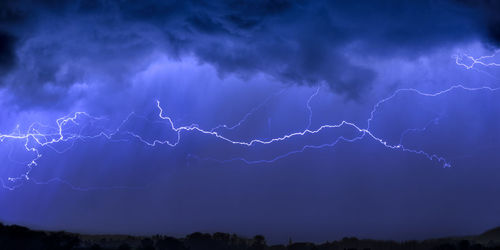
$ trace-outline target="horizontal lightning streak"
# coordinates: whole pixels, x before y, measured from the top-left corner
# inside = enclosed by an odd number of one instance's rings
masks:
[[[176,126],[172,118],[165,114],[159,100],[155,101],[159,112],[158,117],[167,124],[170,130],[176,133],[175,140],[164,140],[156,139],[152,141],[145,140],[142,136],[127,130],[122,130],[124,125],[136,114],[132,112],[124,119],[116,129],[109,131],[101,131],[92,135],[83,135],[79,133],[64,132],[64,127],[69,124],[80,125],[78,121],[79,117],[85,117],[91,120],[100,120],[105,118],[92,116],[84,112],[76,112],[71,115],[65,116],[56,120],[56,127],[51,127],[38,123],[34,123],[29,126],[26,133],[21,133],[18,125],[11,134],[0,134],[0,143],[9,140],[24,140],[25,151],[34,153],[35,157],[27,165],[27,171],[20,176],[8,178],[9,184],[0,179],[2,186],[7,189],[13,190],[21,186],[17,181],[30,180],[36,184],[47,184],[57,182],[66,185],[75,190],[84,191],[107,189],[138,189],[134,187],[119,186],[111,187],[77,187],[64,180],[56,178],[43,182],[35,181],[29,177],[31,171],[37,164],[37,162],[42,156],[38,148],[49,147],[57,153],[63,153],[71,148],[76,140],[88,140],[102,137],[114,141],[128,141],[128,139],[113,139],[117,134],[128,135],[144,144],[152,147],[160,145],[177,146],[181,141],[181,134],[185,132],[195,132],[213,137],[233,145],[251,147],[257,145],[267,145],[288,140],[295,137],[317,134],[325,130],[348,127],[357,131],[358,135],[352,138],[340,136],[332,142],[319,145],[306,145],[299,149],[288,152],[270,159],[249,160],[241,157],[237,158],[222,160],[211,158],[201,158],[195,155],[189,154],[188,157],[225,163],[241,161],[247,164],[254,164],[271,163],[297,153],[301,153],[308,149],[318,149],[335,146],[340,142],[354,142],[367,137],[390,149],[422,155],[431,160],[435,160],[445,167],[451,167],[450,163],[443,157],[420,150],[408,148],[403,145],[403,138],[407,133],[426,130],[428,126],[437,122],[438,118],[432,120],[424,128],[410,129],[403,131],[398,144],[391,144],[382,138],[375,135],[371,128],[371,124],[379,107],[390,101],[403,92],[413,93],[425,97],[436,97],[455,90],[474,91],[498,91],[500,88],[493,88],[488,86],[478,87],[469,87],[459,84],[437,92],[426,92],[413,88],[406,88],[398,89],[389,96],[375,103],[366,122],[366,129],[354,123],[344,120],[336,124],[323,124],[315,129],[311,129],[312,113],[310,102],[319,92],[319,88],[310,96],[306,103],[306,107],[309,113],[307,126],[304,130],[269,139],[237,140],[224,136],[220,130],[233,130],[239,127],[253,114],[269,102],[271,98],[283,93],[283,90],[269,97],[246,114],[238,122],[231,126],[227,125],[219,125],[209,130],[202,129],[196,124],[185,126]],[[466,55],[456,56],[455,61],[457,65],[470,69],[477,65],[489,67],[500,66],[500,64],[484,61],[495,57],[499,51],[495,51],[493,55],[476,58]],[[58,150],[52,146],[62,142],[71,142],[70,146],[64,150]],[[37,127],[49,128],[56,132],[41,133]],[[464,58],[471,60],[472,64],[463,63]],[[31,141],[34,145],[30,146]]]
[[[476,58],[472,56],[465,54],[454,55],[453,57],[455,58],[455,62],[457,65],[465,67],[467,69],[472,69],[477,65],[481,65],[487,67],[500,67],[500,63],[492,62],[485,62],[485,60],[491,59],[495,57],[499,52],[500,54],[500,50],[496,50],[493,54],[487,56],[483,56]],[[464,58],[469,60],[473,63],[467,64],[463,62]]]

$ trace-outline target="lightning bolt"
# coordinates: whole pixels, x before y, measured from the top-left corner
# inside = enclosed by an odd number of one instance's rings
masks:
[[[316,91],[311,95],[307,101],[306,106],[308,110],[309,114],[308,125],[307,123],[306,129],[309,129],[311,125],[312,121],[313,112],[311,107],[310,104],[311,100],[317,95],[318,95],[319,91],[320,91],[320,87],[318,87]]]
[[[463,53],[456,55],[452,56],[455,58],[455,63],[460,66],[462,66],[469,70],[474,68],[476,65],[480,65],[486,67],[499,67],[500,63],[492,62],[488,62],[488,60],[494,59],[500,52],[500,50],[495,50],[492,55],[483,56],[476,58],[467,54]],[[468,64],[464,61],[470,61],[470,64]]]
[[[364,127],[353,122],[344,120],[335,124],[324,124],[311,130],[313,112],[310,104],[313,98],[318,95],[320,87],[307,99],[306,106],[309,115],[305,129],[269,139],[262,139],[240,140],[225,136],[223,131],[236,129],[246,122],[248,118],[264,106],[273,98],[281,94],[284,90],[270,96],[243,116],[239,121],[232,125],[221,124],[211,129],[204,129],[196,124],[181,126],[176,125],[172,118],[166,114],[159,100],[155,101],[158,112],[158,117],[175,135],[175,139],[159,139],[147,140],[137,133],[124,129],[124,125],[134,117],[146,119],[131,112],[114,130],[99,130],[95,133],[89,134],[83,134],[84,124],[79,120],[98,121],[106,118],[92,116],[85,112],[77,112],[60,118],[55,121],[56,126],[52,127],[38,123],[32,123],[24,134],[17,125],[13,132],[8,134],[0,134],[0,143],[9,140],[24,141],[24,149],[28,152],[34,154],[34,158],[26,165],[27,169],[21,176],[7,178],[8,184],[0,179],[2,186],[7,189],[13,190],[21,186],[22,181],[30,181],[36,184],[47,184],[56,182],[64,184],[75,190],[84,191],[107,189],[135,189],[136,187],[117,186],[113,187],[77,187],[66,181],[56,178],[43,182],[31,179],[30,174],[33,168],[37,166],[37,161],[42,157],[39,148],[46,147],[51,149],[58,153],[63,153],[71,148],[77,140],[83,141],[91,139],[102,138],[113,141],[130,141],[134,139],[148,146],[155,147],[161,145],[175,147],[181,142],[182,134],[187,133],[196,133],[210,136],[216,139],[235,146],[250,147],[258,145],[268,145],[289,140],[293,138],[312,135],[328,130],[337,129],[346,127],[354,131],[356,136],[349,138],[341,135],[331,142],[318,145],[305,145],[298,149],[267,159],[250,160],[243,157],[228,159],[202,158],[188,153],[188,157],[204,160],[210,160],[225,163],[239,161],[249,164],[255,164],[272,163],[294,154],[298,154],[310,149],[319,149],[336,146],[339,142],[347,142],[351,143],[366,138],[371,139],[386,148],[421,155],[432,161],[437,161],[444,167],[451,167],[450,162],[443,157],[420,149],[409,148],[403,144],[404,138],[408,133],[425,131],[428,127],[438,122],[439,118],[432,119],[423,128],[413,128],[403,131],[397,144],[392,144],[372,131],[371,124],[379,108],[383,105],[388,103],[402,93],[411,93],[422,97],[431,98],[447,94],[453,91],[461,90],[471,92],[487,91],[496,92],[500,89],[487,86],[477,87],[469,87],[459,84],[437,92],[426,92],[413,88],[403,88],[395,90],[391,95],[378,101],[373,105]],[[476,64],[488,67],[500,66],[500,64],[486,61],[497,56],[498,50],[492,55],[476,58],[464,54],[455,58],[456,64],[471,70]],[[71,143],[65,149],[59,150],[54,146],[63,143]],[[471,65],[463,62],[464,58],[471,60]],[[125,135],[130,137],[117,139],[118,135]],[[43,128],[52,132],[41,132]],[[71,128],[81,128],[72,132]]]
[[[286,91],[286,89],[283,89],[278,92],[268,97],[261,103],[255,107],[253,108],[241,118],[238,122],[231,126],[225,124],[219,125],[211,129],[211,131],[215,131],[220,129],[233,130],[239,127],[244,123],[246,122],[246,120],[256,112],[266,105],[271,99],[280,95]]]

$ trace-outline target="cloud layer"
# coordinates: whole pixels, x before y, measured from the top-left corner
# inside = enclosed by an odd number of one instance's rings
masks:
[[[201,62],[215,66],[221,77],[233,74],[246,79],[258,73],[270,75],[282,83],[305,85],[327,84],[331,90],[352,99],[360,98],[372,86],[377,73],[371,66],[357,63],[351,57],[383,60],[388,57],[414,57],[438,48],[476,39],[491,43],[499,39],[495,29],[497,6],[490,2],[472,3],[465,1],[375,1],[361,4],[353,1],[216,1],[205,2],[189,1],[106,1],[92,0],[61,3],[50,1],[20,1],[3,3],[0,17],[1,85],[23,99],[24,104],[43,105],[53,103],[66,97],[74,84],[94,84],[116,90],[128,87],[130,78],[147,66],[153,53],[163,53],[176,60],[193,55]]]

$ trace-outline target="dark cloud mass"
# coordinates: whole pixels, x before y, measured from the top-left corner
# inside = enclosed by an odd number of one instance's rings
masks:
[[[500,44],[500,2],[491,0],[479,0],[475,1],[471,0],[455,0],[469,7],[473,8],[477,8],[482,13],[482,17],[486,25],[486,33],[489,39],[489,42],[493,43],[497,48]]]
[[[478,4],[447,1],[289,1],[282,0],[266,1],[114,1],[77,1],[17,1],[2,4],[1,21],[1,64],[3,71],[10,69],[10,76],[2,78],[2,86],[7,86],[17,93],[29,93],[37,102],[64,95],[71,85],[82,81],[97,82],[104,81],[112,88],[122,88],[127,86],[127,79],[147,64],[148,56],[155,51],[161,51],[172,58],[180,58],[186,55],[194,54],[200,62],[213,64],[222,76],[233,73],[246,79],[257,72],[267,74],[285,83],[310,85],[326,84],[334,91],[350,98],[357,98],[370,88],[377,75],[369,66],[357,64],[351,57],[364,58],[391,56],[412,57],[448,44],[488,35],[484,40],[498,40],[498,4],[484,0],[481,8],[476,8]],[[16,54],[19,55],[19,64],[15,68]]]
[[[4,72],[13,67],[16,59],[15,54],[14,46],[15,42],[15,38],[11,35],[7,33],[3,32],[0,32],[0,73]]]

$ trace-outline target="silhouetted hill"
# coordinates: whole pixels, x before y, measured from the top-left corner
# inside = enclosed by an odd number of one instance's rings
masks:
[[[353,250],[357,249],[368,250],[406,250],[427,250],[431,249],[440,250],[480,250],[485,249],[500,250],[500,228],[489,230],[482,234],[475,236],[436,239],[420,241],[406,241],[402,242],[373,240],[365,239],[361,240],[353,237],[347,237],[340,240],[318,244],[303,242],[290,243],[286,245],[275,245],[269,246],[263,236],[257,235],[250,239],[238,236],[234,234],[220,233],[211,234],[198,232],[190,234],[183,238],[176,238],[158,235],[150,237],[142,237],[122,235],[85,235],[63,232],[55,232],[35,231],[24,227],[13,225],[7,226],[0,223],[0,250],[60,250],[79,249],[83,250],[90,249],[96,250],[103,249],[109,249],[126,250],[130,249],[145,250],[263,250],[340,250],[344,249]]]
[[[479,235],[473,236],[459,237],[455,238],[455,239],[472,241],[483,245],[500,245],[500,227],[496,227],[496,228],[491,229]]]
[[[500,241],[500,227],[496,227],[496,228],[489,230],[480,235],[479,236],[479,237],[483,237]]]

